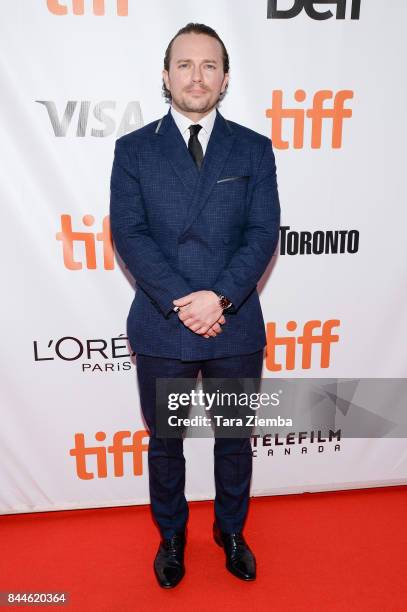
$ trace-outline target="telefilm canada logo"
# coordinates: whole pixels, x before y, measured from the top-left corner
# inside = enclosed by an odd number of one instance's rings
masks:
[[[131,101],[123,103],[111,100],[107,100],[96,102],[88,100],[69,100],[58,104],[53,100],[34,100],[45,109],[54,136],[59,138],[64,137],[77,137],[82,138],[87,137],[104,138],[114,135],[118,138],[144,126],[140,101]]]
[[[35,362],[43,364],[53,362],[72,363],[79,366],[83,373],[97,373],[126,372],[135,368],[131,358],[136,354],[130,351],[127,335],[121,334],[110,338],[101,338],[83,339],[72,336],[64,336],[56,338],[37,340],[33,340],[33,356]]]
[[[350,19],[351,20],[359,20],[361,0],[268,0],[267,5],[267,19],[291,19],[296,17],[304,10],[308,17],[317,21],[322,21],[333,18],[340,20]],[[327,9],[323,11],[321,5],[327,5]],[[334,11],[332,13],[331,7]]]
[[[354,254],[358,252],[359,248],[359,231],[355,229],[349,230],[324,230],[304,231],[295,231],[289,226],[280,226],[280,255],[301,255]]]
[[[294,454],[306,455],[310,452],[315,452],[321,455],[328,450],[332,450],[336,453],[341,451],[341,429],[329,429],[326,433],[321,430],[315,430],[294,432],[290,432],[285,435],[275,433],[255,434],[251,436],[253,457],[257,458],[260,454],[268,457],[272,457],[277,453],[287,456]]]

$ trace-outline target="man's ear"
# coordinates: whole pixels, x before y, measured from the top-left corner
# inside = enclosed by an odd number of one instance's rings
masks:
[[[223,84],[222,83],[223,87],[221,93],[224,93],[226,90],[228,86],[229,82],[229,73],[226,73],[224,77]]]
[[[169,88],[169,82],[168,71],[165,69],[163,69],[162,72],[162,77],[166,86],[168,90]]]

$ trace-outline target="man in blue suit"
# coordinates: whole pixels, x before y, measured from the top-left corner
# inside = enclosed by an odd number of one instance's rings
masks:
[[[163,92],[171,106],[166,116],[116,140],[111,181],[111,229],[116,248],[136,281],[137,289],[127,320],[129,342],[137,355],[137,373],[142,411],[150,432],[148,457],[151,507],[162,537],[154,563],[155,574],[161,586],[168,588],[177,585],[185,573],[184,552],[188,506],[184,495],[185,467],[182,438],[159,438],[156,429],[156,378],[183,378],[195,381],[200,370],[203,378],[260,378],[266,341],[264,322],[256,286],[274,253],[278,241],[280,212],[274,155],[270,139],[223,117],[217,109],[218,102],[225,96],[229,78],[229,59],[225,46],[215,31],[207,26],[192,23],[179,30],[168,46],[164,61]],[[257,574],[255,558],[241,533],[248,509],[252,463],[250,438],[215,438],[214,455],[216,488],[214,534],[215,541],[225,550],[227,570],[243,580],[253,580]]]

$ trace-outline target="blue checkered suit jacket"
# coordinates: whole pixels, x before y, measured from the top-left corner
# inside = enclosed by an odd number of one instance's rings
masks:
[[[127,320],[127,332],[132,349],[137,353],[188,360],[202,360],[250,353],[262,349],[266,343],[265,327],[256,286],[272,256],[278,242],[280,213],[275,161],[270,139],[234,122],[225,120],[218,110],[201,169],[197,168],[169,111],[163,118],[117,139],[111,177],[110,221],[112,234],[116,249],[136,280],[136,292]],[[189,330],[172,310],[174,299],[201,289],[212,290],[225,295],[233,301],[233,307],[225,311],[226,323],[222,326],[223,332],[213,338],[205,338]]]

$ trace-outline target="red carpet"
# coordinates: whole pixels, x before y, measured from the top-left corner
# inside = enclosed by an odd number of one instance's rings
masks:
[[[229,574],[224,567],[224,552],[211,540],[212,502],[191,502],[186,561],[186,576],[174,590],[161,590],[153,574],[152,565],[158,543],[158,534],[151,520],[149,507],[141,506],[88,510],[80,510],[4,516],[0,518],[1,534],[0,591],[19,590],[34,592],[65,591],[70,593],[70,606],[49,606],[45,609],[93,612],[176,611],[184,610],[199,611],[279,610],[296,611],[406,611],[407,605],[407,486],[348,491],[253,498],[244,535],[257,557],[258,575],[256,582],[246,583]]]

